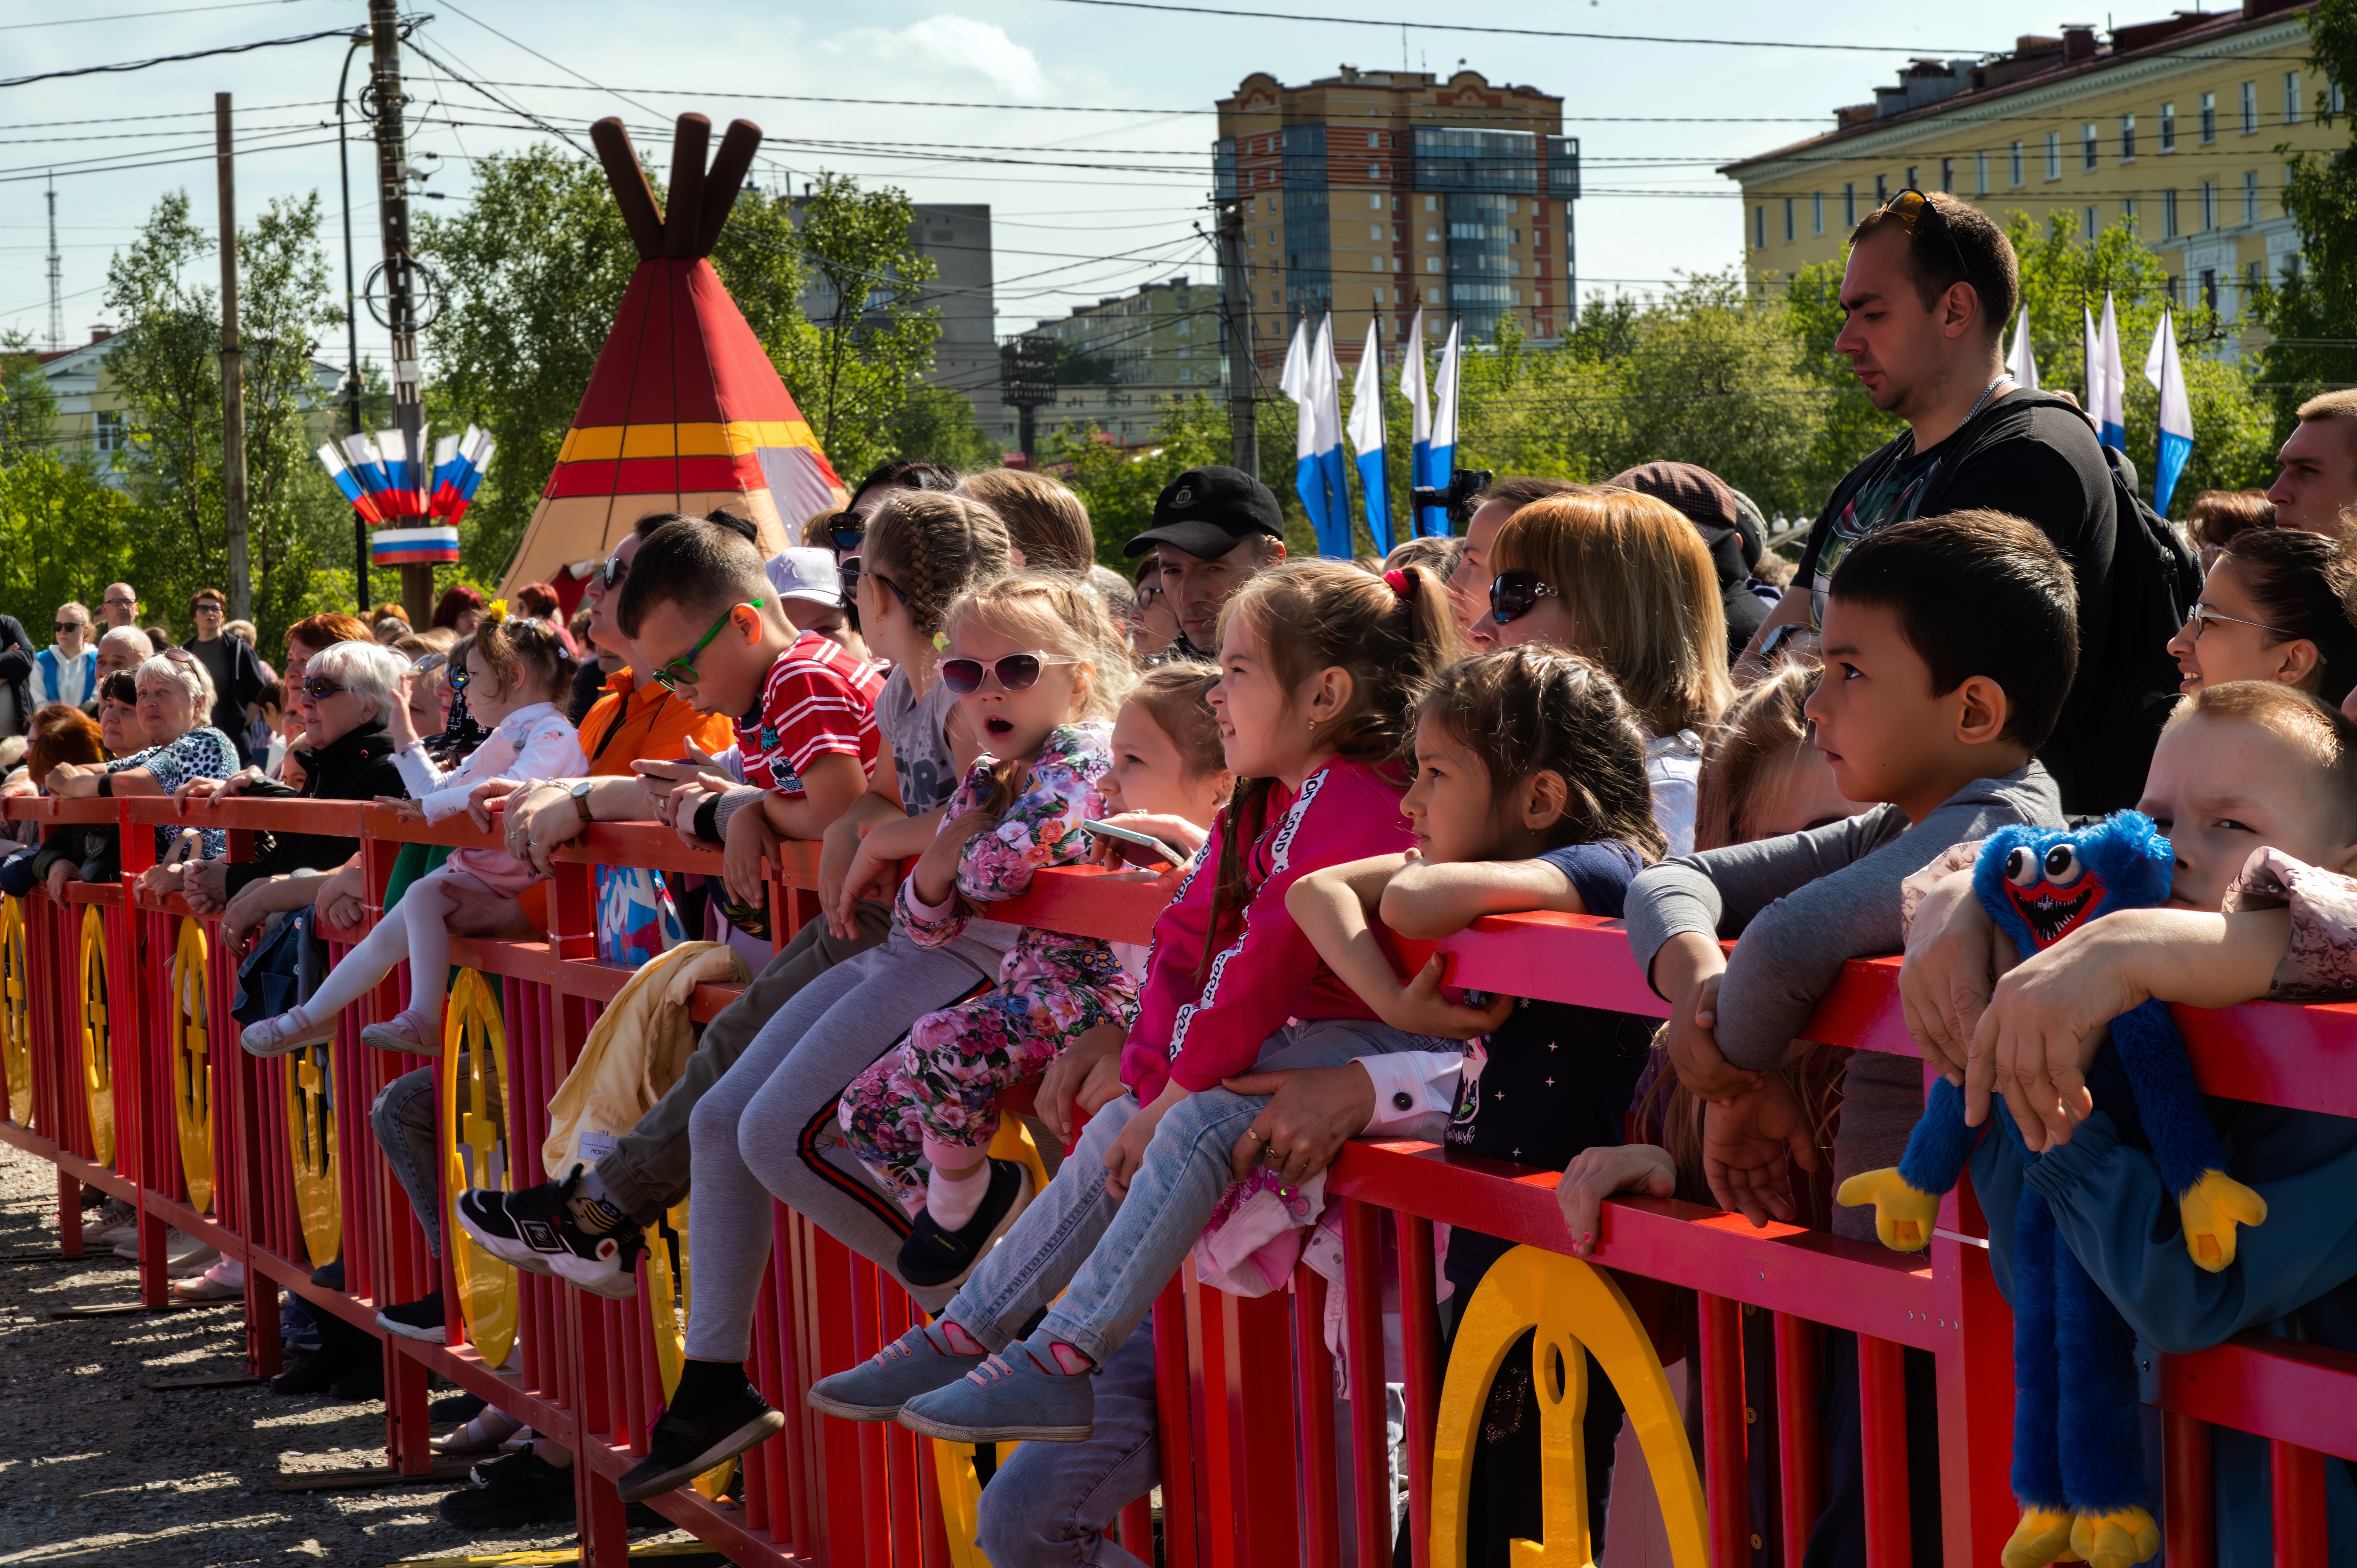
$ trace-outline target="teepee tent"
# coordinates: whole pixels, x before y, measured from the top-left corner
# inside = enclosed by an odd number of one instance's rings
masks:
[[[844,489],[771,363],[707,260],[760,139],[759,129],[743,119],[731,123],[707,173],[708,118],[688,113],[676,122],[668,213],[658,207],[619,118],[603,119],[589,129],[640,259],[539,504],[503,579],[502,590],[555,577],[565,564],[606,554],[647,513],[674,510],[696,515],[723,506],[755,521],[766,553],[794,544],[805,517],[841,505]]]

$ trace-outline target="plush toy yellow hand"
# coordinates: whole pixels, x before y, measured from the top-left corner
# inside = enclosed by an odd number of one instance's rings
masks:
[[[2208,1170],[2179,1199],[2185,1240],[2192,1262],[2206,1272],[2219,1273],[2233,1263],[2236,1250],[2235,1225],[2255,1226],[2263,1222],[2268,1210],[2265,1199],[2255,1191],[2216,1169]]]
[[[1841,1184],[1836,1199],[1845,1206],[1858,1207],[1870,1203],[1875,1207],[1877,1236],[1886,1247],[1905,1251],[1921,1251],[1928,1245],[1940,1201],[1939,1195],[1921,1191],[1906,1182],[1896,1167],[1858,1174]]]
[[[2140,1507],[2079,1515],[2071,1532],[2071,1552],[2092,1568],[2131,1568],[2154,1557],[2160,1546],[2159,1530],[2152,1516]]]

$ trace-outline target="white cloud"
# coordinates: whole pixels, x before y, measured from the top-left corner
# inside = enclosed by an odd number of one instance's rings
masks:
[[[832,52],[865,57],[871,64],[888,66],[904,82],[942,74],[983,79],[1009,100],[1037,99],[1047,91],[1046,74],[1032,49],[1012,39],[999,25],[952,15],[940,15],[893,32],[864,28],[830,46]]]

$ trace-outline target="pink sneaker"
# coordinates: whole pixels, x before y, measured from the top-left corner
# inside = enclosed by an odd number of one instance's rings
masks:
[[[322,1023],[314,1023],[300,1006],[246,1027],[240,1037],[242,1047],[249,1053],[263,1058],[285,1056],[310,1045],[333,1039],[337,1025],[333,1016]]]
[[[434,1031],[435,1037],[429,1038],[420,1021],[404,1010],[387,1022],[364,1026],[361,1033],[361,1040],[365,1045],[378,1049],[417,1055],[440,1055],[442,1050],[438,1028]]]

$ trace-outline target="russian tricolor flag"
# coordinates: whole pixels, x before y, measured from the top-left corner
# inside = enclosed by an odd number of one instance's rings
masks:
[[[431,514],[442,522],[456,526],[479,489],[496,444],[491,436],[470,424],[462,435],[446,436],[436,443]]]

